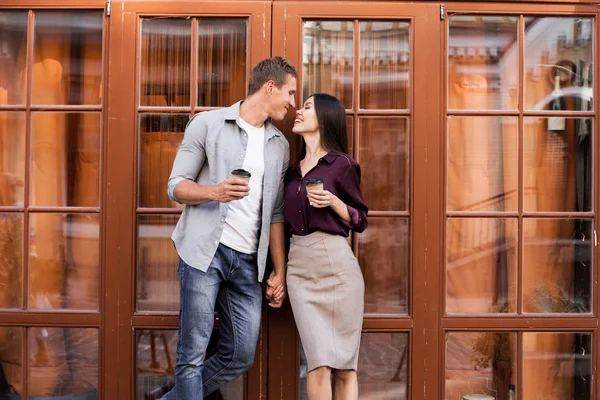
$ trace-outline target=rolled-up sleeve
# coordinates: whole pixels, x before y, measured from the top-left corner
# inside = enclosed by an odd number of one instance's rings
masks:
[[[179,202],[175,195],[175,188],[182,180],[195,180],[204,164],[206,156],[204,143],[205,143],[207,132],[207,124],[201,114],[197,114],[187,124],[182,142],[175,158],[170,176],[168,182],[168,195],[171,200]]]
[[[284,223],[284,192],[285,182],[284,184],[285,175],[289,165],[290,156],[289,147],[289,143],[284,138],[284,151],[282,168],[281,175],[279,181],[279,186],[277,189],[277,193],[275,205],[271,219],[271,223]]]
[[[363,199],[360,188],[360,183],[361,173],[360,166],[356,163],[352,163],[347,168],[345,173],[340,181],[340,199],[346,204],[350,217],[350,222],[343,221],[349,228],[358,233],[362,232],[368,227],[367,218],[368,208]]]

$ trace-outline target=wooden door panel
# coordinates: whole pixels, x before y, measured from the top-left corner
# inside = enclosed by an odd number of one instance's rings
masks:
[[[425,266],[425,216],[428,205],[425,201],[426,188],[424,174],[428,137],[428,123],[435,124],[435,119],[427,120],[436,107],[430,107],[439,98],[430,84],[435,84],[426,72],[435,75],[435,52],[439,42],[431,36],[439,24],[439,7],[429,4],[413,4],[409,7],[398,4],[371,2],[367,3],[275,2],[273,36],[278,39],[285,32],[285,41],[275,39],[272,54],[286,56],[300,72],[301,102],[315,92],[325,92],[338,97],[345,106],[352,131],[351,156],[360,162],[362,172],[361,189],[369,207],[369,226],[364,233],[352,237],[353,248],[363,271],[365,282],[365,313],[360,355],[365,364],[359,375],[359,385],[364,388],[360,398],[410,398],[421,398],[423,382],[432,390],[438,386],[435,373],[425,376],[421,354],[437,354],[437,332],[434,328],[427,337],[412,335],[413,329],[437,326],[436,313],[429,309],[425,312],[425,303],[438,299],[435,251]],[[305,367],[302,356],[289,310],[270,312],[270,350],[269,395],[276,398],[305,399]],[[293,117],[283,122],[283,129],[291,144],[292,162],[296,161],[300,141],[290,130]],[[428,183],[436,180],[435,168],[427,171]],[[414,363],[410,362],[413,352],[420,355]],[[284,355],[271,356],[271,352],[278,353],[285,348]],[[407,377],[418,383],[413,387]]]
[[[121,85],[125,90],[111,98],[115,119],[110,121],[115,140],[109,144],[114,160],[110,173],[114,196],[123,199],[119,207],[115,202],[110,209],[109,227],[118,248],[107,248],[108,257],[119,267],[119,296],[123,301],[119,303],[119,326],[130,327],[119,331],[118,345],[127,351],[120,353],[118,378],[121,383],[117,399],[136,399],[172,380],[178,326],[179,288],[176,270],[178,257],[169,239],[183,207],[169,200],[166,194],[167,180],[187,122],[196,113],[233,104],[245,96],[250,68],[258,61],[270,55],[270,3],[253,1],[196,3],[180,2],[113,2],[111,19],[114,36],[124,38],[112,47],[112,57],[124,67],[112,70],[114,87]],[[260,399],[265,391],[265,340],[259,340],[254,370],[221,390],[236,398]],[[213,339],[218,340],[218,329]]]

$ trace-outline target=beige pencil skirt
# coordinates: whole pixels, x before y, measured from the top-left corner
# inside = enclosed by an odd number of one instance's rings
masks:
[[[358,263],[349,245],[344,237],[320,232],[316,232],[306,236],[293,236],[291,240],[287,273],[288,293],[297,327],[306,356],[308,371],[324,365],[333,369],[357,369],[360,340],[364,308],[364,280]]]

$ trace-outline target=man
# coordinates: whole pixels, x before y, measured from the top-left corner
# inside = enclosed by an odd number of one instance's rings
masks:
[[[271,120],[283,120],[290,108],[294,108],[297,72],[291,64],[280,56],[260,61],[252,70],[246,99],[228,108],[197,114],[188,124],[168,182],[168,193],[170,198],[186,205],[173,234],[172,238],[180,258],[178,268],[180,292],[179,336],[175,374],[175,387],[162,398],[169,400],[184,400],[201,399],[226,383],[240,376],[252,366],[260,327],[262,295],[261,283],[264,274],[268,247],[273,264],[273,270],[267,281],[266,296],[271,307],[281,307],[285,294],[283,206],[283,178],[289,162],[289,145],[283,134],[271,124]],[[206,349],[213,329],[213,315],[216,310],[220,321],[219,352],[205,360]],[[232,169],[245,169],[251,173],[250,181],[231,177]]]

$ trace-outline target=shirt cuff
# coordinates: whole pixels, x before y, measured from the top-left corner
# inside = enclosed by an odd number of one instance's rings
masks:
[[[350,216],[350,222],[344,221],[351,229],[361,223],[361,217],[359,212],[354,208],[349,205],[347,205],[347,209]]]
[[[181,204],[178,200],[175,195],[175,189],[178,184],[184,180],[186,179],[182,177],[175,177],[171,179],[170,179],[168,183],[168,197],[173,201],[175,201]]]

